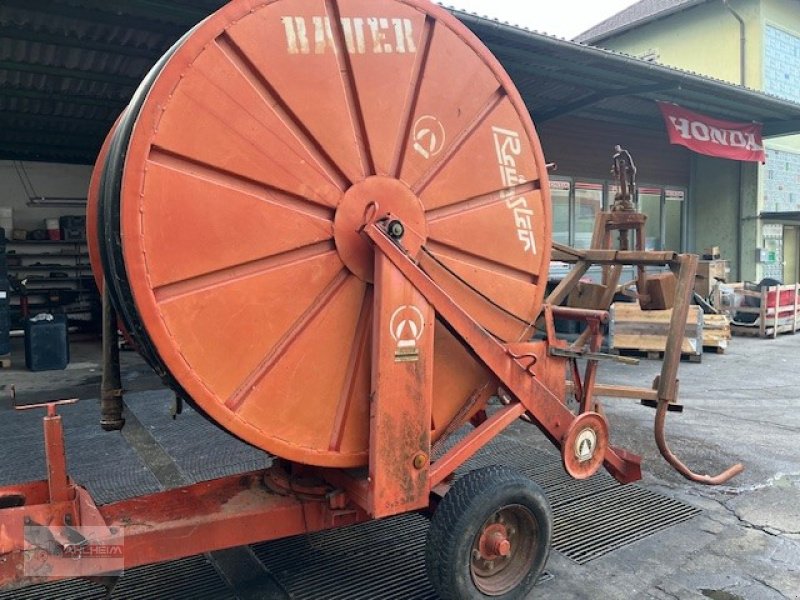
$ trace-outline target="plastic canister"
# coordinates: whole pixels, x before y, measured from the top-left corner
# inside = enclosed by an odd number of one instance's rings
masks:
[[[61,233],[60,228],[59,219],[55,218],[45,219],[45,226],[50,240],[61,240]]]

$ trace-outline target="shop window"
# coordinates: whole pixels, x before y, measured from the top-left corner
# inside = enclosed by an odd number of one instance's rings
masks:
[[[571,182],[566,180],[558,180],[552,179],[550,183],[553,223],[553,240],[558,243],[570,245],[570,210]]]
[[[665,195],[663,215],[664,225],[664,240],[663,249],[681,252],[682,246],[683,210],[684,206],[685,194],[682,190],[674,190],[666,189]]]
[[[639,210],[647,216],[647,220],[645,228],[645,250],[662,250],[661,227],[661,218],[662,190],[659,188],[641,187],[638,192],[638,198]]]
[[[553,238],[555,242],[565,244],[578,248],[586,248],[590,247],[598,214],[612,204],[618,189],[614,183],[593,182],[588,180],[574,180],[566,178],[552,178],[550,183],[553,217]],[[638,191],[639,210],[648,216],[645,234],[645,246],[647,250],[666,250],[683,251],[683,239],[682,235],[684,220],[685,190],[677,189],[669,189],[653,186],[642,186]],[[614,235],[614,245],[617,246],[617,236]]]
[[[603,210],[603,183],[579,182],[575,182],[575,227],[574,248],[590,248],[596,220],[598,215]]]

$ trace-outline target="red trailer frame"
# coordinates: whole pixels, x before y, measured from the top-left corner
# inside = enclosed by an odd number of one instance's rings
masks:
[[[120,560],[125,569],[215,550],[322,530],[411,511],[432,509],[450,488],[455,470],[519,417],[536,424],[561,451],[565,470],[576,479],[588,478],[603,466],[622,484],[641,478],[640,457],[608,444],[608,426],[593,396],[598,362],[602,323],[609,319],[606,311],[570,309],[556,306],[591,264],[666,265],[678,271],[678,285],[670,330],[680,331],[688,309],[697,256],[659,252],[558,249],[565,259],[579,264],[551,295],[543,310],[546,340],[503,344],[485,330],[418,267],[417,260],[425,250],[420,236],[371,204],[362,231],[376,247],[373,348],[373,391],[369,467],[355,470],[310,467],[278,459],[268,471],[240,474],[100,506],[67,474],[62,423],[55,407],[71,400],[18,408],[45,407],[44,432],[48,480],[0,487],[0,588],[9,588],[58,578],[99,576],[110,569],[105,561],[76,561],[70,551],[90,544],[124,548]],[[491,372],[495,380],[464,407],[475,428],[435,460],[430,442],[433,319],[444,321]],[[663,456],[685,476],[701,483],[721,483],[741,471],[740,464],[715,477],[695,475],[671,453],[664,440],[664,421],[668,404],[675,400],[680,337],[671,334],[657,388],[656,439]],[[588,350],[556,339],[553,317],[584,320],[590,333]],[[570,388],[580,406],[576,415],[566,406],[566,370],[569,366],[574,377]],[[498,389],[505,405],[491,413],[485,411],[489,397]],[[492,530],[492,548],[509,551],[505,533]],[[45,547],[32,531],[48,531]],[[578,358],[588,360],[583,378],[578,371]],[[613,386],[604,386],[604,394],[613,393]],[[465,424],[457,418],[453,429]],[[91,527],[92,537],[82,534]],[[641,397],[653,392],[641,389]]]

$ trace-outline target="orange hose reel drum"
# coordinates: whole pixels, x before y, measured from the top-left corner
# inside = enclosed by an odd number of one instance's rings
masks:
[[[368,462],[372,308],[372,248],[356,231],[371,201],[426,238],[421,267],[491,333],[508,342],[527,338],[541,306],[547,277],[551,242],[549,188],[540,145],[526,108],[505,71],[476,37],[447,12],[423,0],[235,0],[204,21],[176,48],[145,91],[125,147],[124,167],[114,171],[120,189],[104,188],[104,199],[115,208],[104,215],[119,232],[122,259],[110,265],[125,282],[120,294],[127,297],[159,361],[205,414],[234,434],[256,446],[287,459],[320,466],[353,467]],[[433,427],[435,439],[491,377],[441,324],[436,324]]]
[[[112,140],[118,124],[121,117],[118,117],[105,139],[98,154],[90,180],[87,195],[86,224],[86,234],[88,254],[93,276],[98,289],[102,294],[104,283],[101,256],[101,243],[98,229],[99,209],[99,199],[102,175],[103,170]]]

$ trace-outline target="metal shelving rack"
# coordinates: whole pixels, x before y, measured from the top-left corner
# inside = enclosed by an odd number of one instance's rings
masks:
[[[90,322],[97,313],[100,305],[100,298],[92,275],[88,252],[85,240],[11,240],[6,242],[6,255],[8,262],[8,276],[12,283],[9,294],[9,308],[12,328],[21,326],[26,299],[29,317],[47,310],[66,314],[70,320]]]

